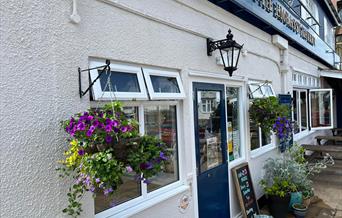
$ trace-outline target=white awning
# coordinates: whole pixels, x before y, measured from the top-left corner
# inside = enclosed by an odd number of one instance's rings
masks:
[[[320,73],[320,77],[326,77],[335,78],[342,79],[342,70],[321,70]]]

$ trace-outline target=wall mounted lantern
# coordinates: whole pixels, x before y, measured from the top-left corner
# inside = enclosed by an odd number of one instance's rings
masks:
[[[213,51],[217,49],[219,49],[222,61],[224,66],[224,70],[228,72],[230,77],[235,70],[237,70],[237,66],[239,59],[240,54],[242,47],[244,46],[237,43],[233,39],[233,34],[232,34],[230,29],[229,29],[227,34],[226,39],[215,41],[211,39],[207,38],[207,56],[211,56]]]

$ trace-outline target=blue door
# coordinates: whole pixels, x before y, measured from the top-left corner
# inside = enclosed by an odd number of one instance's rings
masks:
[[[195,131],[196,153],[197,175],[198,196],[199,214],[200,218],[229,218],[229,193],[227,153],[225,112],[224,89],[224,85],[200,83],[193,83],[194,99]]]

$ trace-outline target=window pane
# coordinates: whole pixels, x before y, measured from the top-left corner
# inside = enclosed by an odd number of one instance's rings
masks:
[[[100,79],[101,87],[103,91],[109,91],[109,88],[107,84],[108,77],[110,76],[110,81],[112,85],[111,90],[117,92],[140,92],[140,89],[138,81],[137,75],[133,73],[119,72],[115,71],[111,71],[109,75],[105,73],[102,74],[99,79]]]
[[[252,150],[256,149],[260,147],[259,132],[259,128],[250,118],[250,129],[251,145],[251,150]]]
[[[167,77],[151,75],[150,77],[154,91],[154,92],[159,93],[180,93],[179,87],[178,86],[177,79],[174,77]]]
[[[299,119],[298,116],[299,118],[298,107],[298,91],[293,91],[293,120],[295,125],[294,126],[294,132],[295,134],[300,132],[299,125],[298,127],[299,123]]]
[[[228,150],[229,157],[227,158],[231,161],[240,157],[241,157],[240,133],[240,124],[239,105],[240,101],[239,96],[239,88],[237,88],[227,87],[227,124],[228,132],[227,136]]]
[[[151,183],[147,186],[148,192],[150,192],[173,182],[177,181],[179,178],[178,165],[177,124],[176,110],[176,106],[149,106],[144,109],[145,134],[159,137],[168,147],[168,148],[171,153],[170,159],[167,162],[164,172],[162,172],[150,179]]]
[[[312,91],[310,97],[311,95],[311,115],[312,127],[320,127],[331,126],[331,97],[330,99],[331,92],[329,91]]]
[[[140,196],[141,196],[141,183],[135,179],[136,174],[133,172],[129,173],[125,173],[125,174],[122,178],[122,185],[119,186],[117,190],[116,189],[114,193],[111,197],[106,196],[101,192],[96,193],[96,198],[94,199],[95,205],[95,213],[99,213],[110,208],[118,205]],[[138,120],[138,107],[124,107],[124,111],[127,117],[132,118]]]
[[[141,196],[141,191],[140,182],[136,181],[135,177],[135,173],[131,172],[133,173],[126,173],[122,178],[122,180],[123,184],[119,186],[119,187],[114,193],[112,196],[106,196],[101,192],[96,194],[95,203],[95,213],[99,213],[112,207],[116,206],[120,204],[128,201],[137,197]]]
[[[262,131],[261,130],[262,134],[262,146],[263,146],[267,145],[271,143],[271,133],[270,133],[267,135]]]
[[[268,85],[264,85],[260,88],[262,88],[262,91],[265,97],[273,96],[274,95],[272,90],[270,86]]]
[[[256,84],[251,84],[249,85],[250,93],[250,97],[253,98],[263,98],[264,96],[263,94],[260,86]]]
[[[300,107],[301,123],[301,131],[303,131],[307,129],[307,99],[306,101],[307,97],[307,96],[306,92],[300,92]]]
[[[221,128],[220,122],[222,118],[220,114],[221,106],[221,100],[220,91],[209,91],[198,91],[197,93],[198,103],[197,107],[201,106],[203,100],[209,100],[212,113],[204,113],[200,110],[198,110],[198,128],[197,128],[199,139],[200,167],[200,172],[202,173],[223,163],[224,158],[222,149]]]

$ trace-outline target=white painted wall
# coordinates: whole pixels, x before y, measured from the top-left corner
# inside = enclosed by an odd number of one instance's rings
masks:
[[[221,67],[216,64],[215,55],[209,58],[206,54],[206,37],[221,39],[226,35],[227,29],[231,28],[237,41],[243,43],[248,52],[247,56],[241,58],[236,78],[246,85],[247,79],[271,81],[277,94],[281,91],[281,80],[279,70],[280,54],[278,48],[271,44],[271,36],[208,2],[203,0],[173,0],[165,1],[151,0],[147,1],[135,0],[88,0],[78,1],[78,11],[82,21],[78,24],[70,23],[72,0],[50,1],[41,1],[25,0],[15,1],[5,0],[0,2],[1,18],[0,32],[1,38],[0,58],[1,74],[1,130],[1,204],[0,217],[64,217],[60,210],[67,204],[66,197],[67,184],[59,179],[55,171],[56,161],[62,157],[62,152],[66,145],[63,132],[58,123],[72,114],[90,107],[88,96],[79,99],[77,67],[87,68],[89,58],[94,57],[177,69],[181,72],[188,98],[183,102],[184,122],[185,135],[189,135],[180,148],[184,151],[185,184],[192,184],[190,191],[185,193],[193,196],[190,207],[183,215],[177,208],[181,194],[175,196],[139,213],[134,217],[196,217],[197,211],[195,171],[194,144],[193,113],[191,81],[229,83],[228,80],[189,76],[189,72],[199,71],[219,77],[226,76]],[[261,176],[260,170],[266,158],[278,156],[276,149],[252,158],[247,148],[245,156],[250,166],[258,198],[262,195],[258,182]],[[308,57],[296,58],[302,55],[297,51],[290,49],[295,55],[290,55],[289,62],[311,71],[320,65]],[[85,196],[83,217],[93,217],[94,213],[93,201],[90,196]],[[231,184],[232,195],[231,212],[233,218],[240,210]],[[83,89],[87,86],[86,75],[83,79]],[[245,145],[249,149],[248,139]]]

